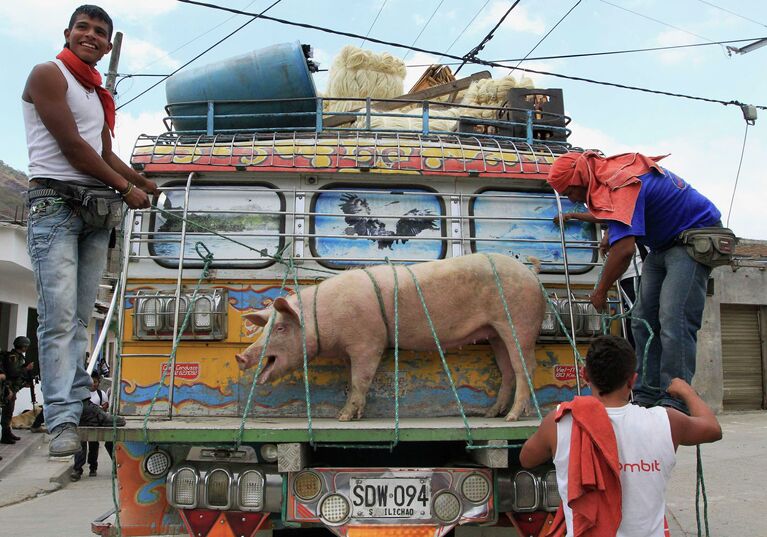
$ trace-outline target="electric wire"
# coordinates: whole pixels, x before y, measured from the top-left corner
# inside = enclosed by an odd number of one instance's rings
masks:
[[[535,51],[542,42],[564,21],[581,2],[583,0],[578,0],[559,20],[536,44],[517,64],[510,72],[512,72],[521,65],[521,63],[527,60],[530,54]]]
[[[504,14],[490,31],[486,35],[479,44],[472,49],[465,55],[463,57],[463,62],[456,70],[454,74],[457,74],[466,63],[466,62],[476,58],[476,54],[480,52],[490,40],[494,37],[494,33],[500,26],[515,7],[519,4],[521,0],[515,0],[515,1]]]
[[[740,18],[767,28],[767,24],[763,23],[740,14],[730,10],[722,7],[706,0],[697,0],[700,2]]]
[[[569,54],[520,58],[503,59],[487,60],[496,63],[503,63],[518,62],[522,60],[532,61],[558,59],[567,59],[613,55],[646,52],[702,47],[732,43],[750,42],[762,39],[767,39],[767,37],[744,39],[728,40],[712,42],[656,47],[597,52]],[[427,67],[432,64],[408,64],[407,67]],[[459,65],[461,62],[443,62],[442,65]]]
[[[366,34],[364,39],[361,41],[360,46],[361,47],[363,46],[369,35],[376,23],[388,1],[389,0],[383,0],[382,4],[377,13]]]
[[[440,1],[434,10],[431,15],[422,28],[411,45],[411,50],[420,38],[425,30],[429,25],[436,14],[444,2],[444,0],[440,0]],[[410,51],[409,49],[403,58],[403,61],[409,55]]]
[[[171,76],[177,73],[232,36],[259,18],[265,13],[281,2],[283,0],[276,0],[259,14],[249,14],[252,18],[244,23],[221,39],[190,60],[188,61],[168,75],[126,102],[117,107],[117,111],[121,109],[153,89],[169,78]]]
[[[140,67],[141,69],[145,69],[155,64],[162,59],[166,58],[170,58],[171,55],[175,53],[217,29],[233,19],[237,17],[237,15],[233,15],[228,17],[218,24],[210,28],[206,31],[200,34],[169,52],[165,53],[159,58],[157,58],[153,61]],[[241,9],[249,9],[257,0],[253,0]]]
[[[707,37],[694,33],[652,17],[630,9],[624,7],[606,0],[598,0],[601,2],[622,10],[673,29],[711,42],[713,40]]]
[[[624,89],[712,103],[721,104],[727,106],[740,106],[745,103],[735,100],[724,101],[723,100],[651,89],[563,74],[521,67],[517,70],[548,76]],[[261,14],[260,18],[281,24],[314,30],[335,35],[339,35],[359,40],[365,36],[358,34],[305,23],[301,23]],[[437,56],[441,54],[445,57],[463,61],[463,57],[443,53],[436,51],[370,37],[368,41],[397,48],[402,48]],[[195,0],[177,0],[178,2],[254,16],[256,14]],[[508,66],[475,57],[469,61],[478,65],[507,68]],[[755,105],[755,108],[767,110],[767,105]]]
[[[743,141],[739,163],[734,184],[733,189],[732,195],[727,215],[725,227],[729,227],[730,218],[735,196],[737,188],[746,146],[747,137],[750,124],[747,121],[746,125]]]
[[[480,7],[474,15],[469,21],[459,34],[448,47],[445,51],[445,53],[449,52],[452,48],[457,42],[464,34],[474,21],[485,8],[489,4],[490,0],[486,0],[484,4]],[[441,55],[437,60],[438,64],[444,56]]]

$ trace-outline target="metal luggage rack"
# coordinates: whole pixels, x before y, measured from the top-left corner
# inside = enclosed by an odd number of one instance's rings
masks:
[[[382,130],[373,126],[374,119],[386,117],[418,120],[421,128],[386,129],[382,131],[416,134],[455,134],[531,143],[539,142],[548,145],[570,147],[566,140],[572,131],[567,127],[572,119],[563,114],[524,108],[479,106],[426,100],[318,97],[283,99],[253,100],[194,101],[174,103],[166,106],[167,116],[163,120],[167,129],[181,135],[254,133],[259,132],[373,132]],[[325,103],[345,103],[357,105],[357,109],[346,111],[325,111]],[[285,107],[286,111],[271,112],[231,112],[247,106],[268,108]],[[450,130],[431,129],[430,122],[435,120],[455,121],[455,128]],[[223,128],[216,123],[223,121],[239,122],[265,126]],[[432,114],[433,109],[457,109],[468,112],[463,115]],[[179,122],[202,123],[206,128],[179,129],[174,126]],[[283,120],[295,118],[295,125],[270,127],[266,122]],[[477,118],[470,111],[492,112],[493,118]],[[184,113],[190,110],[204,110],[204,113]],[[229,107],[229,113],[216,110]],[[303,107],[304,111],[287,111]],[[397,107],[410,110],[397,111]],[[363,125],[356,124],[363,119]],[[511,119],[501,119],[504,115]]]
[[[148,165],[170,165],[183,166],[196,165],[230,167],[243,170],[250,167],[301,169],[311,171],[355,169],[363,172],[378,169],[413,171],[429,174],[448,173],[543,174],[557,157],[567,151],[567,147],[538,144],[487,137],[447,134],[411,134],[395,132],[336,132],[281,132],[240,134],[186,135],[170,132],[159,135],[139,135],[130,158],[134,168],[141,169]]]

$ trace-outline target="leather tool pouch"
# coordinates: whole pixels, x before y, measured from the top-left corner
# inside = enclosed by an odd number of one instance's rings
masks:
[[[737,241],[735,234],[729,228],[717,227],[704,227],[683,231],[678,238],[679,242],[685,246],[688,254],[695,260],[710,267],[715,267],[730,264]]]
[[[92,227],[102,229],[113,229],[119,224],[122,217],[122,197],[112,189],[107,187],[102,188],[76,185],[49,179],[43,180],[47,187],[52,189],[82,218],[84,222]]]

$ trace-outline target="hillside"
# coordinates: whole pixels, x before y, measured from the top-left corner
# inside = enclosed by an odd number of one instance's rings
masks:
[[[0,220],[6,220],[21,217],[21,211],[24,204],[24,195],[28,186],[28,179],[26,174],[9,166],[0,159]]]

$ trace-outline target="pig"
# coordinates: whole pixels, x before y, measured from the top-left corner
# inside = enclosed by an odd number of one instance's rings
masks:
[[[499,416],[508,410],[513,390],[514,400],[505,420],[514,421],[524,414],[529,403],[530,394],[522,360],[524,359],[531,379],[535,369],[534,347],[544,316],[546,305],[536,274],[514,258],[498,254],[473,254],[448,259],[409,265],[418,280],[441,346],[445,350],[487,340],[491,346],[501,375],[501,383],[496,402],[485,412],[487,417]],[[323,281],[315,291],[313,286],[301,288],[307,357],[313,360],[317,355],[348,358],[351,366],[350,388],[347,400],[337,419],[344,421],[363,418],[366,396],[385,349],[394,346],[394,277],[392,266],[379,265],[367,269],[379,286],[384,305],[386,323],[371,278],[362,270],[350,270]],[[278,298],[266,309],[244,315],[245,319],[261,327],[274,322],[262,369],[256,381],[261,384],[278,379],[290,372],[303,367],[303,338],[300,325],[298,300],[296,294]],[[436,346],[413,280],[406,267],[396,266],[398,283],[399,347],[404,350],[434,351]],[[265,337],[235,356],[241,370],[257,366]],[[489,257],[493,260],[501,282],[523,356],[519,356],[498,290]]]

